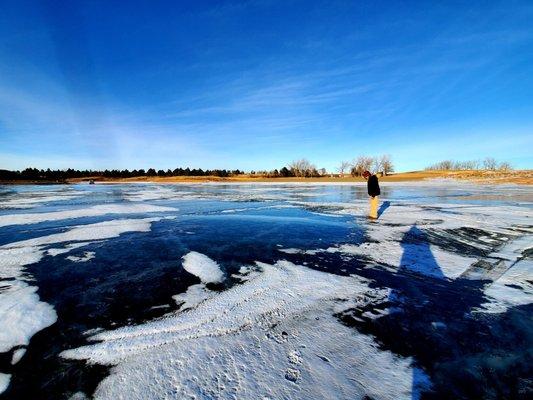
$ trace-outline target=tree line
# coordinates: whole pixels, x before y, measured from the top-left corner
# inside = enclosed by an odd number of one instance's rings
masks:
[[[185,168],[167,169],[168,170],[150,168],[146,170],[142,169],[124,170],[115,169],[107,170],[78,170],[70,168],[62,170],[27,168],[21,171],[13,171],[0,169],[0,180],[7,181],[23,180],[34,181],[46,181],[61,182],[75,178],[95,178],[99,177],[110,178],[127,178],[143,176],[152,177],[199,176],[208,176],[227,177],[245,174],[245,172],[239,169],[233,170],[219,169],[209,170]],[[329,175],[325,168],[318,168],[307,159],[303,158],[293,161],[280,169],[256,171],[252,170],[249,175],[265,177],[321,177]],[[341,176],[348,172],[353,176],[361,176],[366,169],[376,173],[381,172],[385,175],[394,171],[390,156],[385,155],[377,157],[360,156],[352,162],[343,161],[338,169]]]
[[[0,181],[14,181],[18,180],[62,182],[74,178],[102,177],[107,178],[128,178],[144,176],[151,177],[202,176],[231,177],[246,174],[240,169],[230,170],[222,169],[204,170],[200,168],[180,168],[166,170],[150,168],[146,170],[142,169],[124,170],[113,169],[109,170],[76,170],[71,168],[63,170],[28,168],[21,171],[13,171],[0,169]],[[351,161],[342,161],[337,168],[338,175],[342,177],[349,175],[356,177],[362,176],[363,172],[367,170],[375,174],[388,175],[394,171],[391,155],[370,156],[362,155]],[[321,177],[329,175],[325,168],[318,168],[307,159],[303,158],[291,162],[290,164],[279,169],[258,171],[251,171],[250,175],[265,177]],[[493,158],[488,157],[483,160],[461,161],[444,160],[427,167],[426,170],[474,170],[509,171],[513,169],[509,162],[499,162]]]
[[[142,169],[126,170],[111,169],[113,170],[76,170],[71,168],[63,170],[59,170],[27,168],[21,171],[0,170],[0,180],[9,181],[16,180],[47,181],[64,181],[68,179],[90,177],[121,178],[126,178],[142,176],[154,177],[157,176],[161,177],[184,176],[209,176],[226,177],[244,174],[244,172],[238,169],[234,170],[219,169],[209,170],[185,168],[167,169],[168,170],[150,168],[146,170]]]
[[[452,160],[446,160],[438,162],[425,168],[425,169],[430,171],[439,170],[483,170],[494,171],[498,170],[503,171],[510,171],[513,169],[512,165],[508,162],[504,161],[499,163],[495,158],[488,157],[483,160],[456,161]]]

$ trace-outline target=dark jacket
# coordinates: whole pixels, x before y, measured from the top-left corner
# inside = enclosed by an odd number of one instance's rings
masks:
[[[373,197],[375,196],[379,196],[380,194],[380,189],[378,179],[376,175],[371,175],[368,179],[367,185],[368,189],[368,195]]]

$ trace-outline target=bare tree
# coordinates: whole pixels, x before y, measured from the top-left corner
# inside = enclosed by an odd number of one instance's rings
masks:
[[[512,165],[508,162],[501,162],[498,167],[499,170],[502,171],[511,171],[513,170]]]
[[[483,162],[483,166],[485,170],[496,170],[497,166],[497,163],[495,159],[491,157],[487,157]]]
[[[372,172],[376,174],[382,172],[382,169],[381,158],[378,156],[372,158]]]
[[[351,175],[354,176],[361,176],[364,171],[366,170],[370,170],[372,169],[373,161],[374,161],[372,157],[364,156],[359,156],[352,164]]]
[[[338,168],[337,169],[341,177],[344,177],[344,174],[348,172],[351,166],[351,163],[347,161],[342,161]]]
[[[382,156],[381,157],[381,161],[382,171],[385,175],[389,175],[390,173],[394,172],[394,168],[391,157],[390,155],[384,155]]]
[[[306,159],[301,159],[292,162],[289,166],[289,168],[293,174],[297,177],[302,177],[316,175],[316,167],[312,164]]]
[[[327,173],[326,169],[325,168],[321,168],[318,170],[318,174],[321,176],[325,176]]]

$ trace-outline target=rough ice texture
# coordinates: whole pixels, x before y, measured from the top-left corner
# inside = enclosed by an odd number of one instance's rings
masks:
[[[499,279],[488,287],[485,293],[492,301],[483,305],[484,310],[491,312],[505,312],[509,307],[523,305],[533,303],[533,261],[529,260],[520,260]]]
[[[2,373],[0,373],[0,394],[1,394],[6,390],[9,385],[11,375]]]
[[[20,214],[0,215],[0,227],[12,225],[16,225],[33,224],[48,221],[54,221],[78,218],[87,217],[96,217],[111,214],[127,214],[177,211],[177,208],[151,205],[147,204],[104,204],[80,209],[38,213],[28,213]]]
[[[2,329],[0,329],[0,353],[5,352],[18,345],[27,345],[31,337],[37,332],[53,324],[57,319],[57,314],[51,305],[40,301],[36,292],[38,287],[30,286],[23,281],[15,280],[0,283],[0,320],[2,324]]]
[[[379,350],[371,338],[342,325],[332,316],[333,308],[342,299],[352,298],[368,289],[364,281],[353,277],[341,277],[308,269],[281,260],[274,265],[258,264],[263,271],[244,283],[206,300],[191,310],[149,323],[101,333],[94,336],[100,343],[66,351],[62,356],[74,359],[86,359],[93,363],[115,365],[111,374],[97,388],[94,398],[103,399],[217,398],[225,399],[290,398],[294,399],[361,398],[366,395],[372,398],[389,399],[411,399],[421,380],[412,376],[421,374],[411,367],[411,360],[398,357],[389,352]]]
[[[525,258],[524,254],[531,251],[533,244],[531,236],[527,235],[523,237],[511,242],[498,251],[491,254],[492,257],[501,259],[509,268],[498,280],[491,284],[485,292],[491,299],[491,302],[483,305],[484,309],[489,312],[505,312],[509,307],[523,305],[533,303],[533,260],[530,258]]]
[[[224,278],[223,273],[217,263],[205,255],[197,252],[192,251],[183,256],[183,268],[188,272],[198,277],[204,283],[214,283],[221,282]]]

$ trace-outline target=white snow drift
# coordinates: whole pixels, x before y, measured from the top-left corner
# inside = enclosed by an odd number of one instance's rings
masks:
[[[63,352],[65,358],[82,359],[95,363],[116,365],[111,374],[98,387],[94,397],[98,399],[126,398],[132,399],[189,398],[203,397],[225,399],[289,398],[298,399],[360,398],[364,396],[385,399],[411,398],[413,391],[413,370],[410,359],[400,358],[389,352],[378,350],[372,339],[340,324],[332,315],[334,305],[340,306],[339,301],[360,295],[369,289],[362,280],[354,277],[341,277],[308,269],[285,261],[281,261],[273,265],[258,263],[263,272],[255,274],[247,281],[202,302],[194,309],[150,323],[97,334],[92,338],[100,343]]]
[[[221,282],[224,277],[223,273],[216,262],[205,255],[197,252],[192,251],[183,256],[183,268],[188,272],[198,277],[204,283],[212,283]]]

